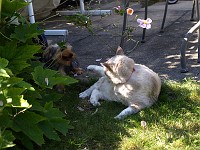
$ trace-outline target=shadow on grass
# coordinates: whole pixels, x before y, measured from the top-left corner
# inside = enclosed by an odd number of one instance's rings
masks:
[[[193,87],[190,81],[186,85],[173,82],[163,84],[161,93],[158,102],[150,108],[145,109],[137,114],[130,116],[123,120],[119,121],[113,118],[126,107],[116,102],[110,102],[102,101],[101,106],[97,108],[90,105],[86,100],[80,101],[77,95],[90,85],[84,84],[76,84],[69,88],[62,101],[58,102],[58,106],[62,111],[66,113],[66,118],[71,121],[71,125],[75,128],[70,130],[67,136],[62,136],[62,140],[58,142],[47,141],[47,144],[42,147],[43,150],[48,149],[71,149],[69,150],[78,149],[99,149],[97,150],[106,149],[118,149],[124,138],[129,138],[135,144],[129,149],[143,149],[145,146],[145,142],[134,142],[135,138],[140,138],[131,132],[131,130],[135,129],[137,133],[144,132],[140,124],[142,120],[146,121],[148,126],[148,130],[153,132],[157,125],[158,132],[162,129],[167,137],[165,139],[165,143],[173,143],[174,140],[184,138],[182,142],[186,145],[195,144],[196,138],[193,138],[191,134],[199,131],[198,118],[199,114],[197,109],[199,105],[199,96],[194,92],[200,93],[198,86]],[[146,137],[151,137],[151,132]]]
[[[119,143],[117,142],[121,140],[121,136],[129,136],[129,134],[124,128],[121,122],[116,121],[114,118],[121,110],[125,108],[122,104],[102,101],[102,105],[98,107],[95,107],[89,104],[88,100],[79,100],[78,94],[83,91],[91,85],[91,81],[90,84],[86,83],[79,83],[67,88],[69,89],[65,95],[62,101],[58,102],[57,105],[66,115],[66,119],[70,120],[71,124],[74,128],[65,136],[60,135],[62,139],[61,142],[52,141],[48,140],[45,145],[40,148],[44,150],[47,149],[52,149],[56,150],[59,149],[74,150],[87,148],[92,149],[115,149]]]

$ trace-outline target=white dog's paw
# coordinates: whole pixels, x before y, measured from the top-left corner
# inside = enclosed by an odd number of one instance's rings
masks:
[[[79,98],[84,99],[89,96],[86,92],[83,92],[79,94]]]
[[[90,98],[90,103],[94,106],[100,106],[100,103],[98,101],[94,100],[91,100]]]
[[[96,66],[97,65],[89,65],[87,68],[87,70],[92,71],[94,71]]]

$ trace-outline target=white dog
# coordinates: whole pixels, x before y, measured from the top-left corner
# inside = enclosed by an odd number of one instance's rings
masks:
[[[121,119],[128,115],[134,114],[144,108],[152,105],[157,99],[159,95],[161,87],[161,81],[158,75],[146,66],[139,64],[135,64],[134,60],[123,55],[123,51],[121,47],[118,47],[117,51],[117,55],[111,58],[107,62],[100,64],[103,66],[89,65],[87,69],[95,72],[103,76],[93,85],[90,88],[79,94],[79,97],[83,99],[90,96],[90,103],[95,106],[100,105],[99,100],[102,99],[112,101],[120,102],[128,107],[125,109],[114,118]]]

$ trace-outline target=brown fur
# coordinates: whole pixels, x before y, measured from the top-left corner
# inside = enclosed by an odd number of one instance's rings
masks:
[[[64,76],[68,75],[75,74],[79,75],[83,73],[84,70],[82,68],[76,67],[73,64],[73,62],[76,62],[76,55],[72,50],[72,46],[68,45],[67,44],[65,48],[62,48],[56,44],[52,45],[50,45],[45,51],[43,55],[44,60],[46,68],[47,67],[49,67],[53,69],[57,70]],[[65,90],[64,85],[57,85],[56,88],[59,92],[64,92]]]

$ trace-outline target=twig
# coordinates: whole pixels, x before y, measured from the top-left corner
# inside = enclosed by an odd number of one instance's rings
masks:
[[[30,106],[20,111],[14,115],[14,118],[21,113],[23,113],[28,109],[32,107],[32,105],[28,105]]]
[[[13,40],[7,37],[1,32],[0,33],[4,38],[5,38],[11,41]]]

